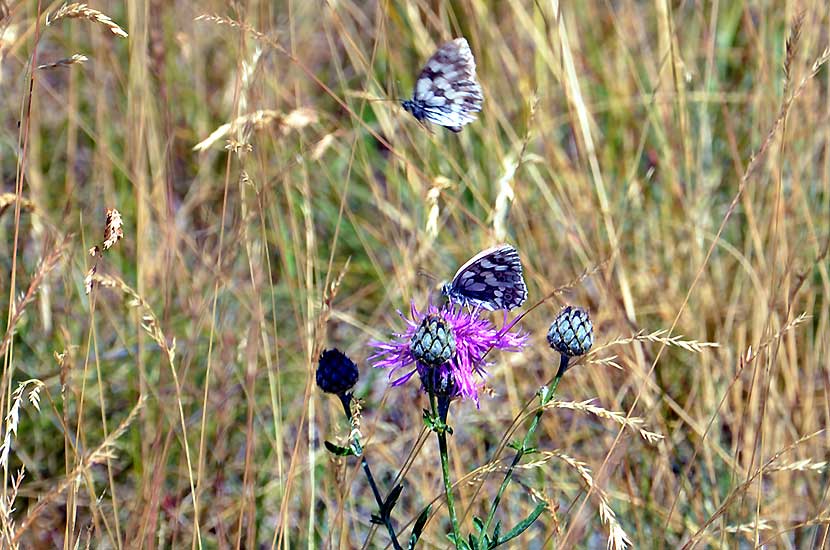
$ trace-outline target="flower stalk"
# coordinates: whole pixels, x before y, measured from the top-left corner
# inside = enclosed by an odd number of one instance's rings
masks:
[[[562,378],[568,369],[571,357],[587,354],[593,343],[593,327],[587,311],[581,308],[569,306],[560,311],[551,325],[546,338],[551,348],[559,352],[560,356],[559,368],[549,387],[544,385],[539,391],[540,404],[521,443],[516,446],[516,453],[504,477],[492,504],[487,518],[483,524],[478,541],[477,550],[488,550],[497,546],[502,542],[496,533],[491,541],[487,534],[494,519],[496,511],[518,464],[525,454],[535,451],[530,446],[530,442],[538,426],[547,404],[551,401]],[[529,527],[543,509],[539,507],[519,526],[514,531],[518,530],[517,534]]]
[[[447,433],[453,432],[446,422],[451,398],[445,395],[436,397],[435,393],[430,388],[429,395],[433,421],[431,426],[438,439],[446,501],[453,532],[452,536],[456,549],[460,548],[461,535],[456,511],[454,505],[454,500],[450,476],[447,437]]]
[[[387,506],[381,494],[371,470],[369,463],[362,451],[362,449],[357,432],[353,432],[351,445],[354,452],[358,453],[361,461],[361,465],[378,506],[378,517],[386,528],[389,534],[394,550],[402,550],[393,526],[391,522],[390,514],[391,510],[387,510]],[[341,394],[340,397],[346,417],[351,425],[352,422],[351,400],[352,394]]]
[[[552,399],[561,380],[568,366],[569,356],[562,355],[560,361],[560,367],[550,386],[543,386],[539,391],[540,405],[536,412],[525,436],[519,447],[516,449],[516,453],[508,469],[491,506],[490,511],[482,529],[482,533],[487,533],[494,519],[496,511],[501,501],[503,495],[512,477],[516,467],[522,459],[524,455],[530,451],[529,443],[535,433],[545,409],[545,405]],[[487,548],[486,544],[487,538],[482,536],[479,540],[480,544],[479,548],[483,550]]]
[[[350,426],[355,427],[354,417],[351,406],[353,395],[352,389],[357,382],[359,375],[357,365],[347,356],[338,349],[330,349],[323,352],[318,361],[318,366],[315,378],[318,387],[323,391],[337,396],[341,403],[346,417]],[[335,455],[342,456],[348,456],[352,455],[360,457],[361,465],[378,506],[378,515],[371,517],[374,523],[386,525],[394,550],[402,550],[391,522],[391,512],[402,490],[402,485],[396,486],[384,501],[363,451],[358,430],[352,429],[350,435],[350,448],[345,448],[326,442],[326,448]]]

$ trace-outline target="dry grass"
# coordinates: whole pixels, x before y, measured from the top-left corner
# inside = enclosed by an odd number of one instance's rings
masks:
[[[419,548],[446,548],[448,531],[435,443],[424,431],[417,383],[390,390],[385,375],[366,364],[366,343],[398,326],[395,310],[437,299],[436,283],[479,249],[507,239],[520,250],[534,308],[520,321],[533,343],[522,355],[495,355],[480,411],[466,403],[452,410],[451,467],[464,532],[485,512],[511,456],[509,440],[523,437],[538,387],[552,378],[558,360],[543,338],[553,315],[566,303],[589,308],[597,333],[594,351],[567,373],[538,430],[538,453],[527,456],[497,518],[510,527],[543,500],[549,510],[519,541],[528,548],[672,548],[737,547],[816,548],[828,546],[827,463],[830,363],[830,98],[830,16],[825,2],[472,2],[226,2],[106,1],[87,3],[0,1],[0,82],[3,106],[0,195],[0,343],[0,447],[4,484],[0,498],[0,546],[27,548],[385,548],[389,536],[369,523],[376,503],[355,460],[330,457],[322,441],[345,441],[357,428],[378,481],[387,492],[399,478],[406,485],[392,518],[404,541],[422,508],[435,502]],[[461,34],[471,42],[484,92],[484,113],[460,134],[425,130],[388,98],[408,97],[418,68],[438,43]],[[344,349],[360,365],[360,426],[347,425],[337,402],[314,388],[314,360],[324,347]]]
[[[85,3],[70,3],[62,6],[52,14],[47,14],[45,26],[49,26],[64,18],[80,18],[89,20],[102,25],[109,29],[113,35],[123,38],[127,38],[128,34],[107,15],[95,9],[91,8]]]
[[[85,63],[89,60],[87,57],[81,54],[74,54],[67,58],[63,58],[53,62],[39,65],[37,68],[40,70],[45,70],[71,66]]]

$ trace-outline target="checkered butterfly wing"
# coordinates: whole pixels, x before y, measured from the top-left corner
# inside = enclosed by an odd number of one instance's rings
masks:
[[[527,289],[523,276],[521,261],[515,248],[509,245],[500,245],[481,252],[472,258],[459,269],[452,281],[444,286],[443,293],[455,302],[479,307],[489,310],[510,310],[521,306],[527,298]]]
[[[476,79],[476,64],[466,39],[458,38],[441,46],[428,61],[422,70],[416,82],[412,99],[402,102],[403,107],[420,121],[426,121],[446,127],[455,132],[460,132],[463,126],[476,120],[475,114],[481,111],[483,99],[482,90]]]

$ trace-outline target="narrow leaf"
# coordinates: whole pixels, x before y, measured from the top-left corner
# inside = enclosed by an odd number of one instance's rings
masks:
[[[422,512],[417,519],[412,529],[412,531],[407,549],[409,550],[413,550],[419,539],[429,517],[431,510],[431,505],[428,505]]]
[[[381,511],[384,517],[389,517],[390,514],[397,502],[403,489],[403,485],[398,483],[392,490],[388,496],[383,504]]]
[[[480,518],[478,516],[474,516],[472,520],[475,527],[477,534],[481,534],[484,528],[484,521]]]
[[[545,503],[539,503],[527,518],[518,524],[506,534],[504,538],[496,540],[494,547],[502,544],[520,535],[534,523],[541,513],[545,511],[546,507]]]
[[[457,550],[471,550],[477,546],[475,543],[475,539],[471,533],[470,536],[470,544],[462,538],[456,539],[454,533],[449,533],[447,536],[450,540],[455,545]]]
[[[325,441],[325,446],[328,451],[337,456],[351,456],[355,454],[353,449],[349,448],[342,447],[329,442],[330,441]]]
[[[431,430],[434,431],[436,426],[436,421],[429,411],[425,410],[423,412],[423,417],[424,425]]]

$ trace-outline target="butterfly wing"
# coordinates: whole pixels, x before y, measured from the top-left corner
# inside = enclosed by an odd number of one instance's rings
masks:
[[[466,39],[458,38],[441,46],[426,63],[416,82],[412,100],[405,107],[420,120],[425,120],[445,127],[458,133],[463,126],[475,120],[475,113],[480,112],[483,100],[481,88],[476,79],[476,68],[475,61]]]
[[[521,261],[515,248],[509,245],[500,245],[481,252],[466,262],[458,271],[450,284],[446,285],[444,292],[450,298],[458,302],[480,307],[491,311],[500,309],[509,310],[522,306],[527,297],[527,290],[523,275]]]

